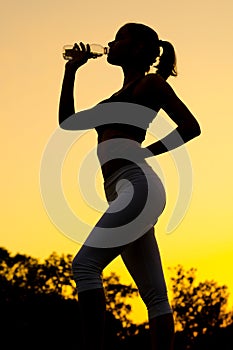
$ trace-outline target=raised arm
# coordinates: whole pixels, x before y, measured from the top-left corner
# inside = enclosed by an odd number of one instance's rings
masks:
[[[82,43],[80,43],[80,47],[76,44],[73,46],[76,47],[77,53],[75,58],[67,62],[65,66],[65,71],[62,86],[60,98],[59,109],[59,124],[62,128],[62,123],[69,117],[75,113],[74,100],[74,86],[76,71],[84,64],[88,61],[89,56],[90,52],[90,48],[88,44],[86,46]]]
[[[199,124],[188,108],[186,106],[178,97],[170,86],[165,80],[161,81],[159,86],[161,99],[161,107],[176,124],[178,127],[162,139],[146,147],[153,155],[157,155],[168,151],[176,148],[191,140],[196,137],[200,135],[201,132]],[[155,87],[158,89],[158,86]]]

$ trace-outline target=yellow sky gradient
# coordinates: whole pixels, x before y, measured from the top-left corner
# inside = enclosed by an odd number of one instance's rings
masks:
[[[232,137],[233,119],[232,93],[233,69],[233,28],[232,19],[233,1],[197,1],[192,3],[184,1],[147,1],[136,3],[132,0],[113,3],[105,1],[90,2],[43,0],[39,2],[24,0],[19,2],[10,0],[1,4],[0,34],[1,38],[1,146],[1,245],[13,253],[19,252],[43,258],[54,252],[76,254],[80,246],[63,235],[51,222],[44,209],[40,194],[39,179],[41,157],[50,136],[57,126],[57,115],[60,91],[65,62],[62,57],[62,45],[81,41],[106,45],[114,36],[120,26],[131,21],[144,23],[154,28],[162,39],[171,41],[176,48],[179,77],[169,79],[169,83],[198,119],[202,129],[202,135],[187,145],[192,164],[194,179],[192,199],[187,213],[178,228],[168,236],[165,231],[175,200],[178,188],[177,174],[169,154],[159,155],[159,161],[166,177],[168,204],[156,228],[156,233],[159,243],[166,276],[168,266],[182,264],[186,267],[197,267],[199,279],[213,279],[229,287],[232,303],[233,287],[232,269],[233,239],[232,207],[233,195]],[[78,71],[75,91],[77,110],[89,108],[121,87],[123,74],[118,67],[108,65],[104,57],[97,60],[91,60]],[[78,192],[78,185],[75,181],[76,169],[67,164],[66,174],[69,185],[65,185],[70,202],[75,209],[75,196]],[[120,259],[116,259],[106,270],[121,274],[123,282],[132,282]],[[141,301],[136,301],[133,315],[135,322],[146,320],[146,311]],[[88,134],[87,145],[95,145],[97,135],[92,131]]]

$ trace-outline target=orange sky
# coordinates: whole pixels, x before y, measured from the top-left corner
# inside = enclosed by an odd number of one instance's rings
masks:
[[[158,33],[161,39],[169,40],[174,44],[177,54],[179,77],[168,80],[176,92],[187,105],[199,121],[202,129],[202,135],[188,144],[187,148],[192,161],[194,179],[192,200],[187,213],[180,225],[172,234],[166,235],[165,230],[174,205],[178,183],[175,169],[169,154],[160,156],[159,160],[166,177],[168,205],[156,228],[157,238],[159,242],[166,275],[168,266],[182,264],[186,267],[197,267],[199,279],[214,279],[220,283],[228,285],[232,296],[233,292],[232,266],[233,246],[232,202],[233,198],[232,133],[232,101],[233,55],[232,37],[233,31],[232,19],[233,5],[231,1],[214,2],[209,0],[205,2],[198,0],[194,3],[183,1],[145,1],[141,3],[119,1],[113,4],[106,1],[90,2],[43,0],[39,2],[32,2],[25,0],[18,2],[10,0],[1,6],[1,101],[1,210],[2,216],[1,245],[13,253],[19,252],[38,257],[46,257],[52,252],[76,254],[79,245],[65,237],[51,222],[44,209],[40,196],[39,177],[41,157],[50,136],[57,126],[57,114],[59,97],[64,67],[64,61],[61,54],[63,45],[79,41],[100,43],[104,45],[113,38],[117,29],[123,24],[130,21],[141,22],[153,27]],[[78,72],[75,92],[77,96],[76,105],[77,110],[90,107],[120,88],[122,83],[122,74],[119,68],[108,65],[105,59],[91,60]],[[111,270],[121,274],[123,282],[132,282],[120,260],[116,259],[106,270],[106,274]],[[138,322],[146,319],[145,307],[138,301],[133,316]],[[78,191],[78,186],[66,184],[67,196],[75,207],[75,195]],[[71,166],[67,165],[67,179],[74,179],[75,173]],[[95,145],[96,133],[91,131],[87,143]]]

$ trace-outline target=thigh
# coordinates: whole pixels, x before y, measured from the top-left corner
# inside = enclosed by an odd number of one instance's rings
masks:
[[[152,225],[147,218],[147,215],[141,215],[147,195],[146,190],[146,184],[142,183],[133,185],[125,180],[123,180],[116,185],[117,189],[117,196],[111,201],[109,201],[109,207],[103,214],[92,230],[84,243],[87,246],[99,248],[109,248],[121,246],[125,246],[135,240],[147,231]]]
[[[123,247],[108,248],[100,248],[92,247],[85,245],[83,245],[75,257],[73,261],[73,270],[79,269],[79,267],[84,267],[84,270],[91,271],[89,270],[96,272],[101,273],[106,266],[119,255],[120,255],[123,249]]]
[[[150,168],[146,167],[145,173],[137,167],[133,167],[105,184],[105,189],[106,197],[109,203],[109,207],[97,223],[95,227],[91,232],[84,244],[94,247],[107,248],[127,245],[143,236],[150,229],[154,226],[164,209],[166,201],[165,191],[162,182],[158,177]]]
[[[135,282],[140,292],[141,296],[145,295],[151,291],[159,295],[166,293],[166,287],[162,265],[158,245],[154,233],[154,228],[151,228],[147,233],[137,240],[128,245],[122,252],[121,256],[125,265]]]

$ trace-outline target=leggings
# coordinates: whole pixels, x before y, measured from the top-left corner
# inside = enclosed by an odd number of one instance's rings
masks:
[[[120,255],[125,265],[137,286],[139,293],[147,308],[149,319],[158,316],[172,312],[171,308],[168,301],[167,290],[162,267],[160,255],[154,232],[154,225],[157,221],[159,216],[164,209],[166,202],[166,196],[162,182],[149,165],[144,163],[139,166],[135,165],[126,166],[108,178],[104,185],[106,196],[109,206],[89,235],[87,239],[75,257],[72,264],[73,276],[76,283],[78,293],[97,288],[103,288],[102,273],[105,267],[114,259]],[[142,215],[143,209],[146,209]]]

